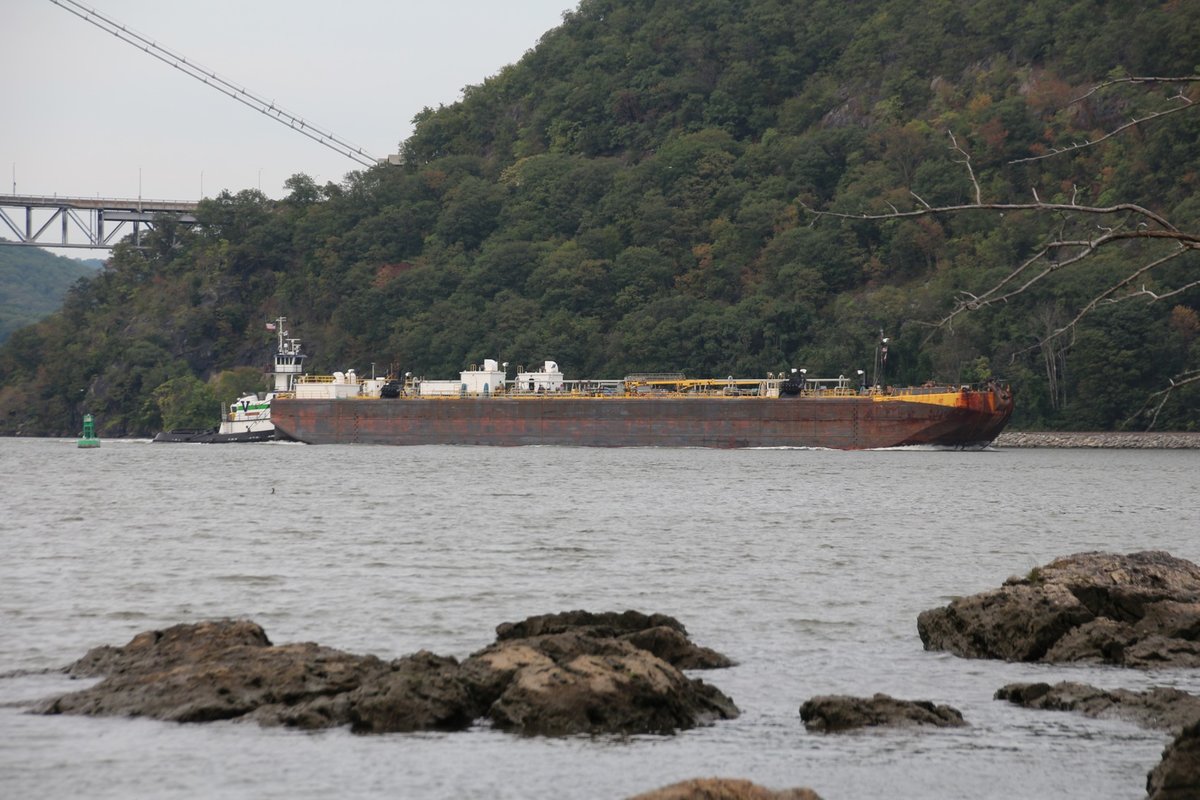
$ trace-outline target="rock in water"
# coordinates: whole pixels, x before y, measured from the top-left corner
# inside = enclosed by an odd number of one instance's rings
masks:
[[[518,623],[504,623],[497,627],[497,641],[527,638],[549,634],[573,631],[596,638],[613,638],[626,640],[680,669],[712,669],[730,667],[733,662],[723,655],[708,648],[699,646],[690,641],[685,628],[678,620],[663,614],[646,615],[636,611],[595,613],[579,610],[530,617]]]
[[[961,712],[947,705],[936,705],[928,701],[914,701],[900,700],[880,693],[868,698],[840,695],[817,696],[807,701],[800,707],[800,714],[807,730],[831,733],[866,727],[891,726],[915,726],[960,727],[966,725]]]
[[[1155,687],[1142,692],[1123,689],[1107,690],[1076,682],[1061,682],[1053,685],[1045,683],[1016,683],[1006,685],[995,693],[995,698],[1028,708],[1081,713],[1089,717],[1126,719],[1146,728],[1178,732],[1191,722],[1200,718],[1200,697],[1173,688]]]
[[[1025,661],[1106,663],[1130,667],[1200,667],[1200,566],[1157,550],[1123,555],[1093,552],[1070,555],[1033,570],[1026,578],[1011,578],[999,588],[955,600],[946,607],[924,611],[918,616],[918,630],[926,650],[947,650],[963,657]]]
[[[770,790],[745,780],[717,778],[707,778],[684,781],[629,798],[629,800],[822,800],[815,792],[806,788],[797,788],[781,790]]]
[[[94,648],[67,668],[67,672],[74,677],[93,677],[128,671],[144,672],[176,666],[210,658],[227,649],[237,647],[261,648],[270,647],[271,643],[262,628],[252,621],[223,619],[190,624],[181,624],[162,630],[147,631],[137,635],[124,647],[103,646]]]
[[[1200,719],[1186,727],[1164,751],[1162,761],[1149,774],[1147,780],[1148,800],[1194,800],[1200,796]]]
[[[463,662],[424,651],[389,662],[308,643],[274,646],[258,624],[242,620],[219,620],[141,633],[123,647],[98,647],[66,669],[71,675],[104,677],[93,687],[48,701],[38,709],[43,713],[145,716],[182,722],[246,719],[269,725],[321,728],[349,724],[358,733],[464,729],[481,717],[489,717],[498,727],[525,734],[606,733],[668,733],[739,714],[733,702],[714,687],[688,677],[646,646],[686,665],[729,660],[688,641],[681,625],[668,617],[630,612],[611,616],[569,611],[502,627],[509,635]]]
[[[290,719],[289,723],[306,727],[323,727],[348,723],[348,717],[337,716],[328,699],[353,690],[388,667],[374,656],[358,656],[310,643],[272,646],[260,626],[245,620],[221,620],[143,632],[122,648],[98,647],[67,669],[72,674],[107,675],[93,687],[57,698],[39,709],[44,713],[141,716],[180,722],[198,722],[231,719],[257,713],[264,722],[272,722],[272,711]],[[323,710],[310,713],[309,703],[316,703]]]
[[[650,640],[652,646],[660,646],[664,639],[647,632],[667,630],[668,654],[692,664],[695,646],[686,640],[678,623],[664,625],[660,620],[642,617],[632,626],[613,625],[608,616],[571,611],[499,626],[496,643],[472,655],[462,664],[475,695],[489,702],[487,716],[499,727],[527,734],[616,733],[668,733],[721,719],[735,718],[739,712],[733,702],[716,688],[682,674],[675,666],[634,642]]]
[[[348,698],[350,722],[354,733],[378,733],[435,730],[453,731],[468,728],[483,711],[463,679],[459,663],[454,658],[438,656],[425,650],[391,662],[389,671],[358,687]]]

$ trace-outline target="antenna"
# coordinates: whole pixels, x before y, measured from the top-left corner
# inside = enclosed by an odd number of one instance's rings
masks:
[[[374,166],[378,160],[365,152],[362,147],[351,143],[320,127],[288,111],[219,75],[213,71],[200,65],[86,6],[74,0],[49,0],[51,2],[123,41],[263,114],[364,166]]]
[[[885,374],[888,349],[889,337],[885,337],[883,329],[881,327],[879,340],[876,346],[874,372],[872,382],[876,387],[880,386]]]

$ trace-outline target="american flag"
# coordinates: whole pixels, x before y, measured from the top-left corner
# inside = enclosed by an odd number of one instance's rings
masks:
[[[271,331],[275,331],[276,327],[275,323],[266,323],[265,328],[266,326],[266,330]]]

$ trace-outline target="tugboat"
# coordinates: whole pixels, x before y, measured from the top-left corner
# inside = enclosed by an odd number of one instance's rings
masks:
[[[300,339],[290,338],[285,328],[286,318],[280,317],[273,323],[269,323],[268,328],[277,331],[278,343],[274,359],[274,389],[264,395],[256,393],[245,394],[231,403],[227,414],[218,427],[205,429],[175,429],[159,433],[153,441],[157,443],[249,443],[275,440],[275,427],[271,419],[271,405],[276,396],[293,391],[296,378],[302,373],[305,354],[301,353]]]

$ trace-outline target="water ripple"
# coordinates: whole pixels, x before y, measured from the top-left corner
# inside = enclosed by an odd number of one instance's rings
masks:
[[[1067,553],[1090,549],[1129,551],[1152,546],[1200,562],[1200,545],[1181,509],[1193,508],[1200,485],[1197,455],[1148,451],[846,452],[811,450],[581,450],[558,448],[170,447],[118,442],[88,453],[59,440],[0,440],[0,471],[6,503],[0,541],[0,773],[5,796],[384,798],[401,794],[417,797],[619,797],[688,777],[730,773],[776,787],[808,785],[827,797],[1124,798],[1144,793],[1145,774],[1159,759],[1165,736],[1119,722],[1028,711],[991,699],[1005,682],[1072,679],[1112,688],[1166,685],[1200,692],[1200,675],[1172,669],[1141,673],[964,660],[921,649],[915,615]],[[498,623],[571,608],[656,611],[676,615],[697,641],[731,655],[738,667],[693,675],[726,691],[743,710],[742,718],[669,737],[522,739],[483,727],[459,734],[359,737],[342,730],[313,734],[232,724],[177,726],[144,720],[30,716],[20,704],[81,686],[62,677],[21,673],[60,668],[99,644],[123,644],[139,631],[212,617],[251,617],[278,643],[309,641],[389,659],[424,648],[460,658],[492,642]],[[962,731],[821,736],[805,731],[797,708],[814,694],[878,692],[955,705],[972,725]],[[230,491],[229,474],[271,476]]]

